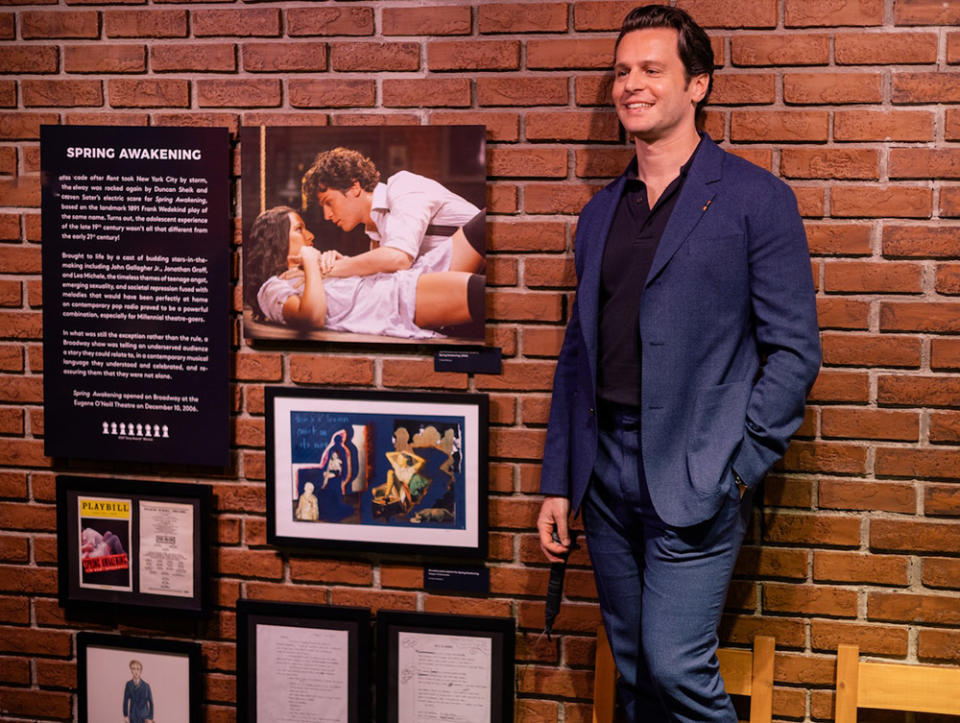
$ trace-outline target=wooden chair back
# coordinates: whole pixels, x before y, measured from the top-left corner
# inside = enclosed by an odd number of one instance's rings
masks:
[[[838,647],[836,686],[835,723],[856,723],[858,708],[934,713],[960,715],[960,668],[896,663],[860,661],[858,646],[845,644]]]
[[[727,692],[733,695],[750,696],[750,723],[770,723],[772,715],[773,676],[775,641],[771,636],[756,636],[752,651],[722,648],[717,653],[721,672]],[[612,723],[614,719],[616,676],[615,665],[605,630],[602,625],[598,631],[595,666],[593,723]]]

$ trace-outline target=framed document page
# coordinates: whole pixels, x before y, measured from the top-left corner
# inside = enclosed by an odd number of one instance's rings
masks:
[[[514,648],[515,622],[512,618],[473,617],[390,611],[380,611],[377,618],[378,656],[377,695],[378,709],[376,720],[382,723],[419,723],[423,721],[456,721],[460,723],[507,723],[513,720],[514,688]]]
[[[207,534],[211,493],[206,485],[65,476],[57,476],[58,578],[60,606],[103,609],[104,605],[167,609],[198,614],[208,609]]]
[[[100,723],[104,721],[176,721],[180,723],[198,723],[201,719],[200,648],[199,644],[177,641],[128,637],[80,632],[77,636],[79,711],[79,723]]]
[[[364,391],[270,387],[266,388],[267,538],[271,544],[459,556],[485,556],[487,537],[487,431],[488,397],[478,394]]]
[[[237,638],[238,721],[252,723],[271,723],[276,720],[291,723],[313,723],[320,720],[332,723],[366,723],[370,718],[370,695],[368,673],[370,662],[370,612],[365,608],[334,607],[241,600],[237,604],[238,621]]]

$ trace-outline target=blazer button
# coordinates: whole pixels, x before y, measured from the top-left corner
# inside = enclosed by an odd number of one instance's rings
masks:
[[[595,410],[594,408],[590,408],[589,407],[588,412],[590,415],[594,415],[595,414]]]

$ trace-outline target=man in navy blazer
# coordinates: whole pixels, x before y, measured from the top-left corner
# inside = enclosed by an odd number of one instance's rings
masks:
[[[613,98],[619,117],[637,152],[625,173],[597,194],[581,212],[574,243],[578,287],[557,365],[540,488],[546,494],[537,524],[545,557],[556,562],[569,551],[568,515],[581,510],[603,617],[620,674],[620,702],[631,721],[737,721],[716,661],[717,630],[732,572],[749,517],[751,493],[784,450],[803,417],[805,399],[820,367],[820,351],[810,259],[796,201],[789,187],[770,173],[722,150],[695,126],[712,84],[713,54],[707,35],[683,10],[645,5],[626,17],[615,50]]]

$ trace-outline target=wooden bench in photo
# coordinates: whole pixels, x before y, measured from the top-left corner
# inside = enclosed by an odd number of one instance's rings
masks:
[[[750,723],[770,723],[772,716],[773,675],[775,640],[769,636],[756,636],[752,651],[727,648],[718,649],[717,655],[726,690],[731,695],[750,696]],[[598,631],[595,664],[593,723],[612,723],[614,719],[616,676],[615,665],[605,630],[602,625]]]
[[[838,646],[835,717],[836,723],[856,723],[858,708],[862,708],[960,715],[960,668],[898,663],[860,661],[858,646],[845,644]]]

